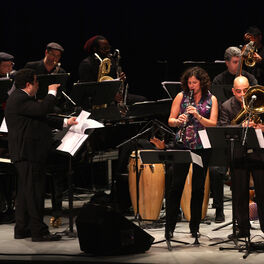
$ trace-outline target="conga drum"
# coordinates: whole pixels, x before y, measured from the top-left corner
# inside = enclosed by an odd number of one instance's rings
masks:
[[[191,217],[191,204],[192,184],[192,165],[191,163],[189,171],[185,184],[181,200],[181,206],[184,216],[187,221],[190,221]],[[208,205],[209,201],[210,183],[209,173],[209,169],[208,168],[205,182],[204,195],[204,196],[202,208],[202,214],[201,219],[204,219],[207,213]]]
[[[129,189],[131,201],[135,215],[136,215],[138,212],[142,220],[157,220],[159,217],[161,209],[164,196],[165,188],[165,171],[164,164],[142,164],[142,163],[138,156],[138,160],[139,184],[139,199],[138,203],[139,207],[137,211],[137,196],[136,173],[136,163],[135,152],[134,150],[130,156],[128,168],[129,174]]]

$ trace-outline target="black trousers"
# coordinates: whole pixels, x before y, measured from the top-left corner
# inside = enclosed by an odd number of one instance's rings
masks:
[[[19,235],[23,235],[29,231],[31,232],[32,237],[39,237],[45,235],[49,233],[47,225],[43,222],[44,210],[44,201],[46,185],[46,179],[45,166],[41,164],[28,162],[29,161],[23,161],[15,163],[18,175],[17,184],[17,194],[15,204],[16,209],[15,212],[16,221],[15,228],[15,234]]]
[[[241,152],[236,156],[234,164],[233,173],[231,170],[232,192],[233,205],[235,212],[235,217],[237,221],[239,229],[243,232],[249,232],[250,228],[249,217],[249,178],[251,172],[253,179],[254,183],[256,200],[258,211],[260,226],[263,233],[264,231],[264,153],[260,151],[256,151],[252,153],[247,153],[242,156]]]
[[[174,231],[177,220],[177,216],[179,211],[181,198],[189,168],[189,164],[175,164],[168,165],[166,173],[166,188],[165,192],[166,204],[166,230]],[[210,150],[193,150],[191,151],[201,156],[203,163],[203,168],[193,163],[192,187],[191,206],[191,219],[189,225],[191,232],[198,232],[201,220],[201,216],[202,206],[204,195],[204,187],[209,158],[210,154]]]
[[[210,187],[213,199],[213,208],[223,208],[224,187],[224,180],[227,170],[227,168],[225,167],[221,167],[215,166],[209,168],[210,182]]]

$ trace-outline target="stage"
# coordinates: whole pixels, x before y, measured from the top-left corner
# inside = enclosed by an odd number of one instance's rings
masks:
[[[62,240],[57,242],[31,242],[30,238],[18,240],[13,239],[13,232],[14,224],[8,224],[0,225],[0,263],[80,263],[84,262],[89,263],[173,263],[190,264],[199,263],[203,264],[208,263],[235,263],[263,263],[263,253],[259,252],[253,252],[246,259],[242,259],[246,251],[240,252],[237,250],[219,250],[220,247],[234,247],[234,243],[230,242],[212,246],[210,244],[227,240],[227,236],[232,233],[232,225],[226,226],[217,231],[212,231],[213,229],[231,221],[232,217],[232,212],[231,201],[224,202],[224,210],[226,218],[225,223],[215,224],[213,221],[215,210],[211,208],[212,201],[210,197],[206,220],[201,224],[200,229],[201,237],[199,238],[200,246],[191,245],[194,241],[189,232],[188,222],[184,220],[178,223],[174,235],[174,239],[191,243],[189,245],[185,245],[173,242],[171,244],[173,249],[169,252],[165,242],[158,244],[152,244],[149,250],[144,253],[137,254],[110,256],[94,256],[86,254],[80,250],[79,239],[63,236]],[[155,242],[164,239],[164,226],[161,220],[158,226],[153,225],[147,228],[140,226],[143,230],[155,238]],[[251,236],[252,242],[264,241],[263,234],[259,228],[259,222],[255,221],[250,223],[252,227]],[[82,205],[90,200],[91,194],[82,194],[74,200],[74,212],[77,214]],[[64,200],[63,205],[65,209],[65,217],[63,217],[63,225],[59,228],[50,228],[50,232],[63,232],[69,225],[69,220],[67,216],[67,206],[68,202]],[[46,199],[45,207],[46,211],[45,222],[48,223],[50,216],[50,200]],[[225,185],[225,198],[230,198],[230,187]],[[133,216],[127,216],[128,219],[137,225]],[[163,208],[160,215],[163,220],[165,213]],[[239,243],[244,246],[244,241]],[[74,232],[77,228],[74,224]]]

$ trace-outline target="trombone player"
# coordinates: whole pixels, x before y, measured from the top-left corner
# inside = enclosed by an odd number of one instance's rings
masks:
[[[264,232],[264,164],[264,153],[262,149],[246,149],[241,145],[234,149],[234,158],[232,180],[232,196],[236,218],[238,226],[238,232],[234,235],[238,238],[245,237],[250,237],[249,206],[249,174],[251,171],[255,187],[256,199],[261,230]],[[223,103],[221,107],[220,114],[219,125],[226,126],[231,124],[241,123],[242,126],[246,126],[247,122],[239,120],[238,116],[241,116],[244,106],[243,101],[251,91],[254,93],[254,86],[249,86],[248,78],[240,75],[234,79],[232,91],[234,96]],[[261,123],[255,123],[252,119],[249,123],[249,127],[260,128],[264,133],[264,125]],[[263,121],[263,114],[260,113],[260,116]],[[263,95],[264,93],[264,87],[262,87]],[[257,96],[263,101],[259,95]]]

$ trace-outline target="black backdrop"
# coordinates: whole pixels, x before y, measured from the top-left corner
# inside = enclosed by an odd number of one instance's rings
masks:
[[[113,48],[117,48],[121,51],[123,69],[126,73],[130,86],[130,91],[144,95],[151,99],[156,99],[164,97],[160,82],[165,80],[178,81],[183,69],[183,60],[194,60],[213,61],[217,59],[223,59],[224,50],[228,47],[243,44],[243,35],[247,27],[251,25],[257,25],[262,31],[264,30],[263,9],[251,1],[224,0],[220,1],[198,1],[176,0],[151,1],[125,0],[111,1],[99,0],[95,1],[87,0],[49,1],[38,0],[32,1],[10,0],[1,2],[1,14],[0,18],[1,32],[0,51],[9,52],[15,56],[16,69],[22,68],[27,61],[36,60],[43,58],[46,44],[53,41],[61,44],[65,50],[62,60],[62,67],[71,73],[71,82],[78,81],[78,65],[85,55],[82,49],[85,41],[93,35],[100,34],[108,38]]]

